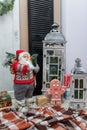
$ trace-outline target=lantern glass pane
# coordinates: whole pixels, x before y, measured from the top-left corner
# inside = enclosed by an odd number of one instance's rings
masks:
[[[46,60],[46,64],[49,64],[49,57],[47,57]]]
[[[48,82],[46,85],[46,88],[50,88],[50,84]]]
[[[50,74],[57,75],[58,69],[58,65],[50,65]]]
[[[54,51],[52,50],[47,50],[47,55],[49,56],[54,54]]]
[[[61,58],[59,58],[59,69],[61,69],[62,63],[61,62]]]
[[[58,77],[56,76],[49,76],[49,82],[53,79],[58,79]]]
[[[50,57],[50,63],[58,63],[58,57]]]
[[[80,79],[80,88],[83,88],[83,79]]]
[[[83,99],[83,90],[80,90],[79,93],[79,99]]]
[[[48,71],[46,69],[46,82],[50,81],[49,80],[48,75]]]
[[[75,79],[75,88],[78,88],[78,79]]]
[[[78,99],[78,90],[74,90],[74,98],[77,99]]]

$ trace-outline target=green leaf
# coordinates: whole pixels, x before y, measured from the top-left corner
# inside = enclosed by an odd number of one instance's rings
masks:
[[[6,53],[6,57],[4,61],[3,66],[6,67],[10,66],[11,62],[12,59],[17,57],[15,55],[15,54],[7,52]]]
[[[30,57],[32,57],[32,62],[35,67],[37,63],[37,60],[38,54],[34,54]]]
[[[0,2],[0,16],[1,16],[7,13],[7,12],[12,10],[13,9],[15,0],[5,0],[4,2]]]

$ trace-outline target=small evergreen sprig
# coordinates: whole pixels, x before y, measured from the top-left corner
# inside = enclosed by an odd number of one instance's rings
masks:
[[[6,53],[6,58],[3,64],[4,67],[6,67],[10,66],[11,62],[12,59],[16,58],[15,54],[14,54],[7,52]]]
[[[4,15],[5,14],[9,11],[13,10],[15,0],[5,0],[3,1],[4,2],[0,1],[0,16]]]
[[[38,54],[33,54],[31,57],[32,63],[35,67],[37,64],[37,60]]]

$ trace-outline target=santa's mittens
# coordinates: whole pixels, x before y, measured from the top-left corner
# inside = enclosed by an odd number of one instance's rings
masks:
[[[39,68],[38,63],[35,68],[34,66],[34,71],[37,73],[39,71],[40,67]]]
[[[28,70],[28,69],[27,65],[24,65],[23,68],[22,72],[24,73],[22,74],[26,74]]]

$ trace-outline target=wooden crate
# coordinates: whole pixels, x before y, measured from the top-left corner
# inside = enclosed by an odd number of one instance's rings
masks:
[[[46,106],[49,102],[48,98],[46,96],[42,95],[36,97],[36,102],[37,106]]]

